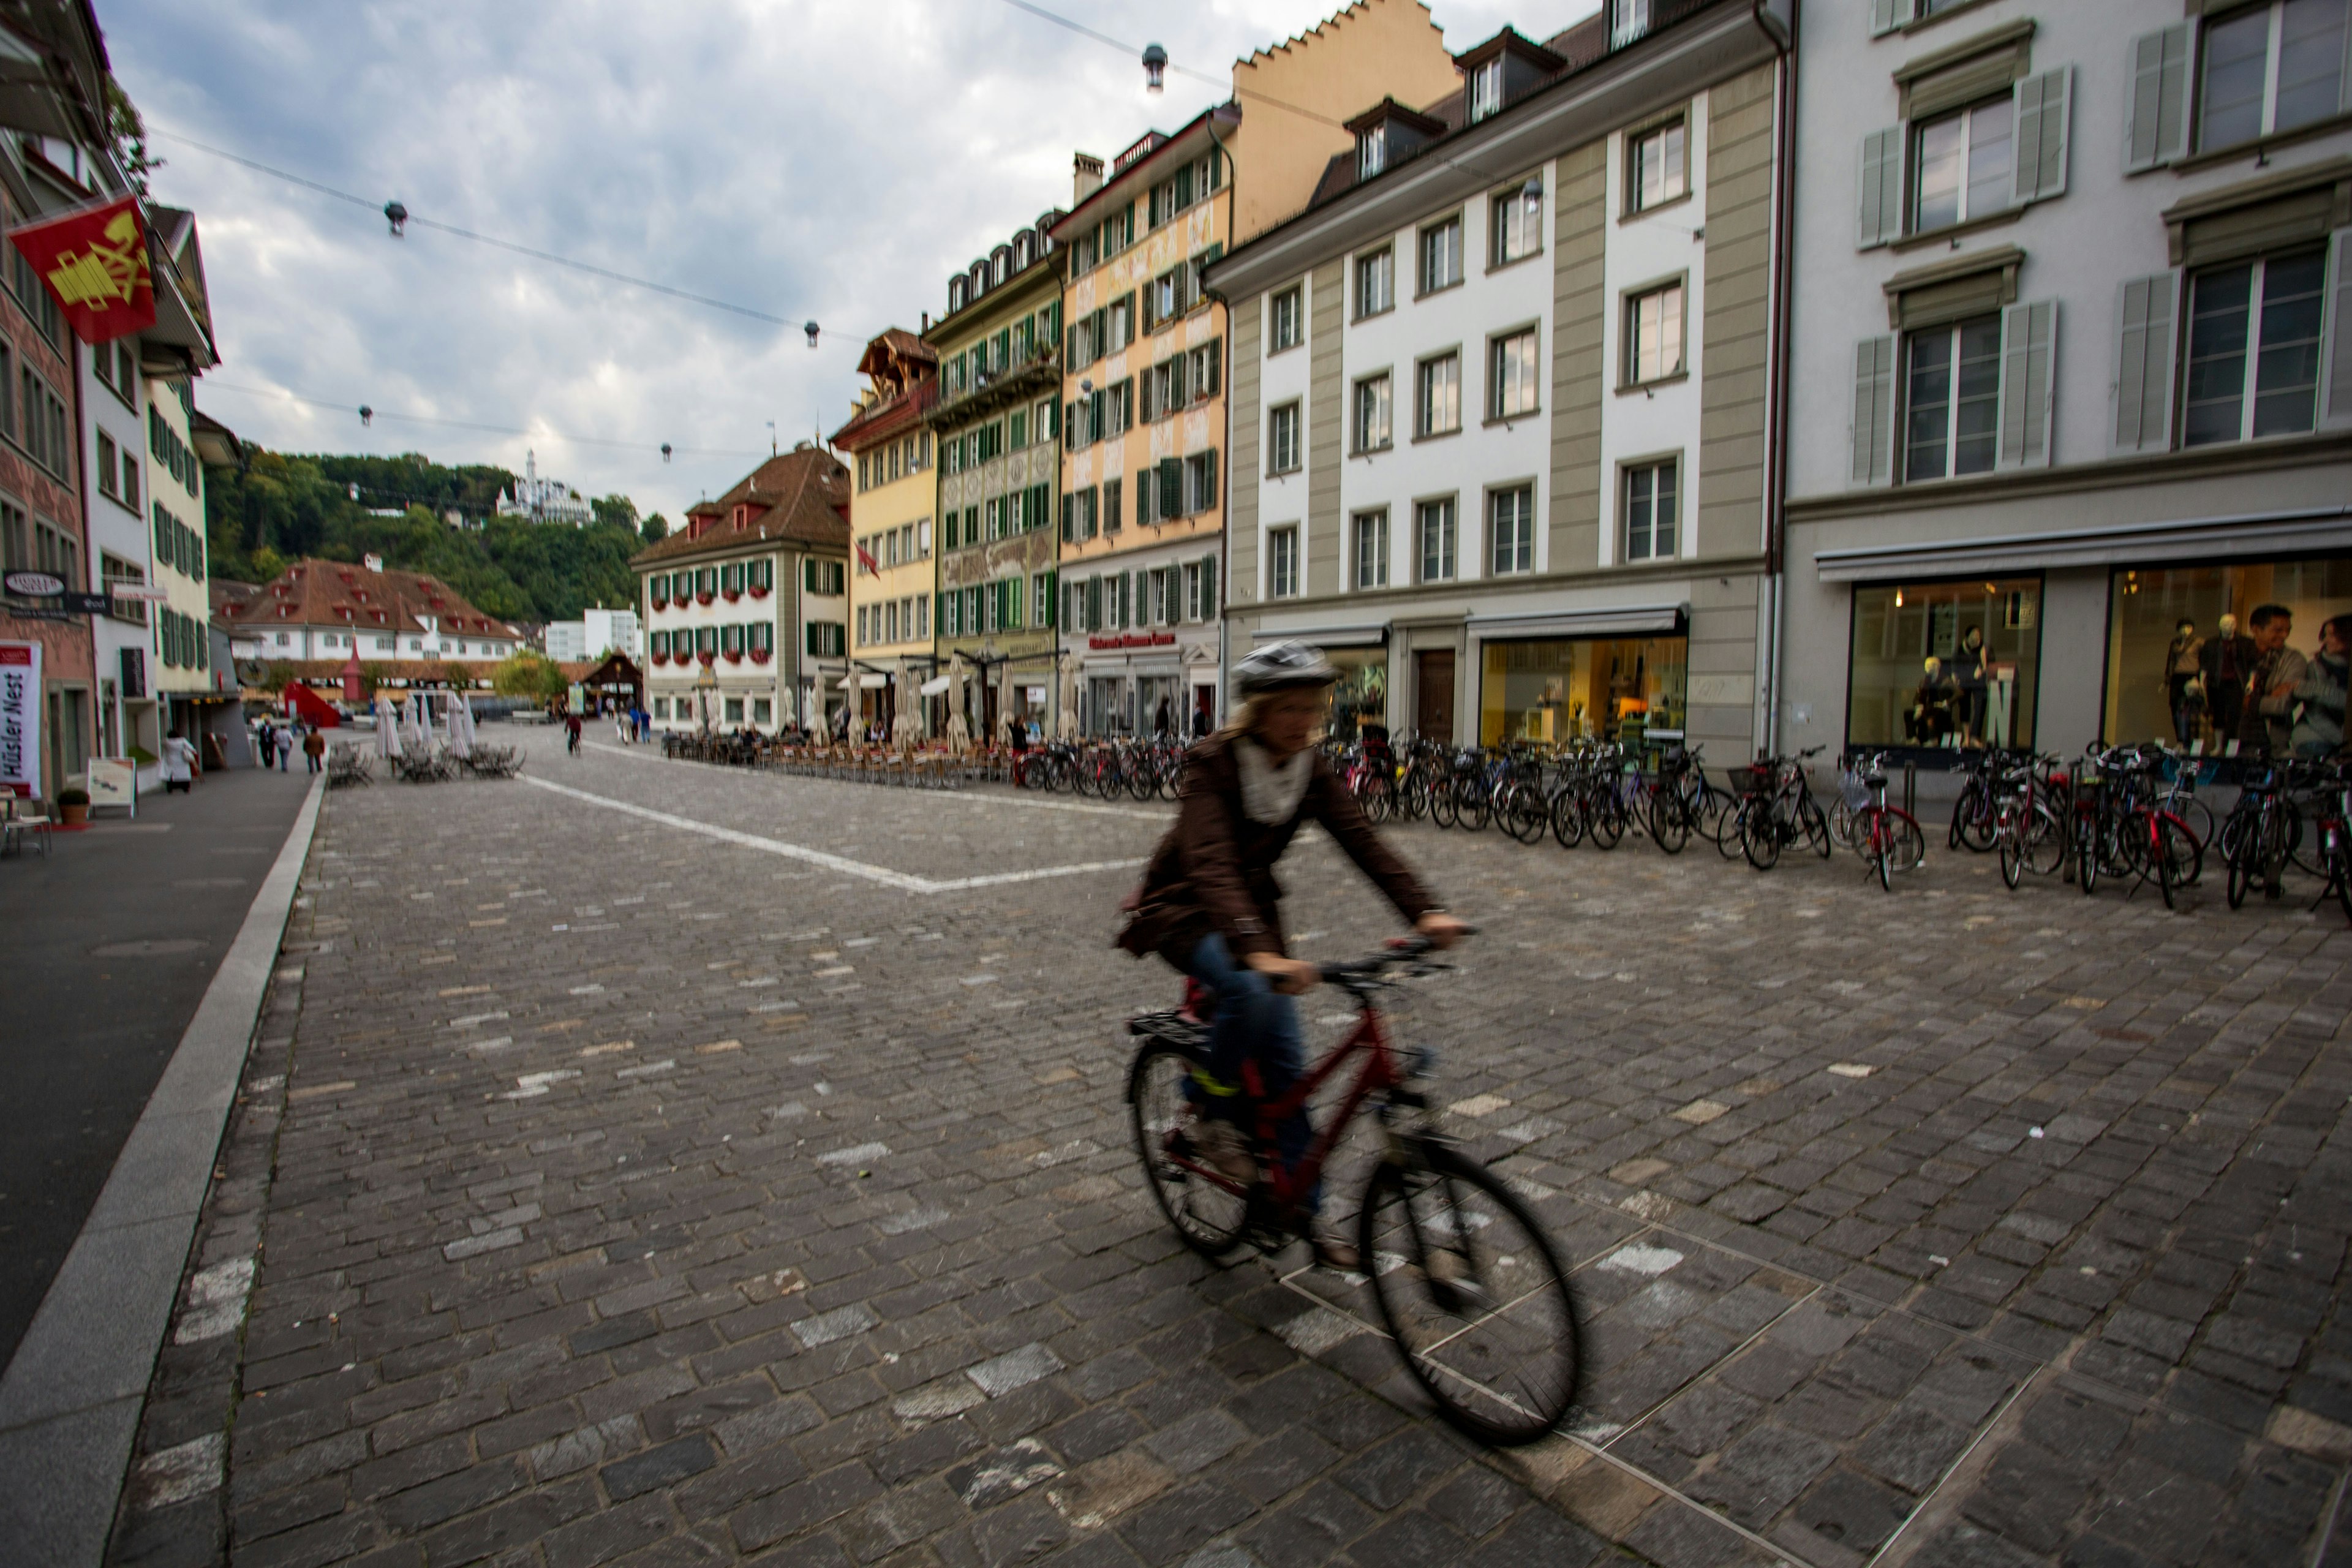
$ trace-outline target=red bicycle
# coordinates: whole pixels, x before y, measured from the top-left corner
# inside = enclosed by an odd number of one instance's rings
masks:
[[[1433,973],[1427,939],[1409,936],[1368,959],[1321,965],[1322,981],[1349,991],[1360,1014],[1350,1032],[1282,1096],[1267,1098],[1255,1062],[1244,1065],[1238,1095],[1212,1077],[1202,991],[1188,984],[1187,1007],[1130,1019],[1129,1032],[1141,1037],[1127,1089],[1133,1130],[1154,1196],[1185,1244],[1210,1259],[1223,1258],[1244,1242],[1269,1252],[1307,1231],[1307,1196],[1317,1189],[1327,1158],[1349,1127],[1369,1108],[1384,1141],[1360,1201],[1357,1247],[1381,1315],[1413,1377],[1449,1423],[1483,1442],[1513,1447],[1549,1434],[1577,1405],[1583,1363],[1579,1312],[1565,1268],[1542,1225],[1516,1194],[1434,1127],[1422,1086],[1432,1064],[1424,1048],[1402,1066],[1375,998],[1400,969],[1407,978]],[[1276,1131],[1352,1060],[1359,1067],[1339,1104],[1294,1165],[1277,1155]],[[1242,1122],[1257,1152],[1258,1180],[1236,1181],[1204,1158],[1199,1146],[1206,1120],[1221,1116]]]

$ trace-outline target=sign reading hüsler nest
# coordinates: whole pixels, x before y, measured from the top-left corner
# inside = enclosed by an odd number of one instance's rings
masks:
[[[26,798],[38,795],[38,731],[40,705],[42,646],[37,643],[0,642],[0,789]]]
[[[109,615],[114,612],[109,594],[69,591],[62,580],[51,574],[36,571],[16,571],[0,578],[0,590],[14,597],[55,601],[46,607],[71,614]],[[160,592],[152,596],[161,599]]]

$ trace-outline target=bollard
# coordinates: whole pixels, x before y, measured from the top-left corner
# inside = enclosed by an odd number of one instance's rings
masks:
[[[1916,820],[1916,767],[1915,763],[1906,761],[1903,770],[1903,811]]]

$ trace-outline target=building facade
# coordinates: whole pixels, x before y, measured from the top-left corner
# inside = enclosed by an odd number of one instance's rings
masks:
[[[933,611],[934,649],[949,683],[941,693],[973,737],[997,737],[1011,718],[1055,733],[1066,685],[1055,637],[1056,501],[1060,488],[1061,260],[1051,235],[1062,214],[1055,209],[949,279],[948,314],[924,334],[940,363],[940,400],[927,417],[938,452],[937,601]]]
[[[936,734],[946,711],[944,683],[927,696],[923,689],[938,679],[933,622],[938,593],[936,522],[938,492],[934,435],[923,421],[938,402],[937,360],[932,349],[915,334],[891,328],[869,342],[857,368],[868,378],[851,419],[830,438],[836,450],[846,453],[855,478],[850,516],[850,705],[855,721],[918,735]]]
[[[578,621],[551,623],[544,628],[543,646],[548,657],[559,662],[601,661],[607,653],[617,652],[635,662],[643,657],[643,633],[638,616],[632,610],[591,606]]]
[[[1227,614],[1233,649],[1294,636],[1322,644],[1348,674],[1335,699],[1340,734],[1371,723],[1457,742],[1694,740],[1717,763],[1745,758],[1761,729],[1757,675],[1769,625],[1765,584],[1773,532],[1769,378],[1781,221],[1782,7],[1715,3],[1661,9],[1614,0],[1601,15],[1539,45],[1508,30],[1456,58],[1454,91],[1413,106],[1389,97],[1351,120],[1357,145],[1333,160],[1310,206],[1209,268],[1209,286],[1233,301],[1233,506]]]
[[[1822,413],[1790,431],[1782,745],[1906,750],[1923,762],[1983,744],[2067,752],[2092,742],[2167,741],[2215,752],[2294,743],[2292,707],[2251,713],[2245,687],[2272,639],[2309,657],[2323,622],[2352,604],[2352,74],[2344,64],[2352,16],[2339,0],[2070,6],[1999,0],[1971,5],[1854,0],[1807,11],[1797,152],[1810,176],[1800,195],[1791,372],[1797,405]]]
[[[1307,34],[1235,63],[1234,98],[1170,134],[1150,132],[1111,162],[1077,155],[1072,211],[1054,229],[1067,259],[1062,376],[1064,456],[1059,515],[1062,652],[1076,727],[1088,735],[1148,732],[1164,724],[1185,734],[1207,730],[1221,713],[1230,327],[1226,305],[1203,289],[1203,271],[1228,249],[1305,205],[1346,133],[1322,126],[1385,90],[1440,95],[1454,79],[1439,32],[1418,0],[1363,0]]]
[[[453,665],[479,669],[482,675],[521,646],[520,633],[511,625],[486,615],[435,576],[383,568],[373,555],[359,564],[311,558],[294,563],[251,597],[222,595],[218,608],[237,647],[257,648],[260,663],[290,665],[305,680],[337,674],[354,658],[362,663]]]
[[[632,558],[640,580],[647,647],[646,684],[654,723],[666,731],[752,728],[771,734],[788,723],[824,725],[841,703],[839,683],[846,673],[848,470],[830,454],[805,443],[772,458],[716,500],[697,503],[679,530]]]

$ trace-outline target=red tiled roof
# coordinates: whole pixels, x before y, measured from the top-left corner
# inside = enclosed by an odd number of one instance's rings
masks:
[[[688,520],[709,519],[698,538],[692,524],[632,557],[632,565],[651,566],[675,560],[720,554],[772,541],[846,552],[848,538],[849,475],[846,468],[827,452],[810,445],[769,458],[722,496],[688,509]],[[738,507],[751,508],[743,527],[734,526]]]
[[[460,636],[520,639],[520,634],[509,623],[488,616],[436,577],[393,569],[371,571],[366,566],[308,558],[290,565],[276,579],[240,601],[215,587],[214,607],[232,627],[352,626],[397,632],[424,631],[424,618],[434,617],[441,632]]]

